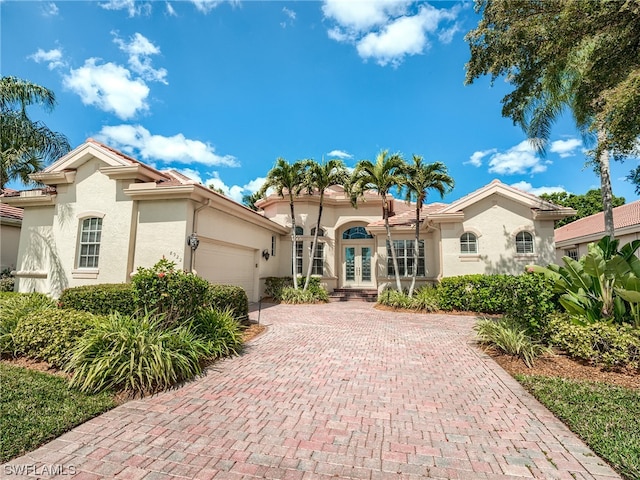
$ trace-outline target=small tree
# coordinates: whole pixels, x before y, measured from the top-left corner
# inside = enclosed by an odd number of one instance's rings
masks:
[[[397,259],[395,248],[392,242],[389,221],[389,204],[388,195],[393,187],[401,188],[403,184],[403,169],[405,165],[401,155],[397,153],[391,155],[385,150],[378,153],[375,164],[368,160],[362,160],[357,163],[350,180],[350,189],[352,204],[357,208],[357,201],[368,190],[376,191],[382,198],[383,204],[383,216],[385,223],[388,244],[391,251],[397,290],[402,291]]]
[[[413,164],[406,165],[404,172],[405,177],[404,184],[406,188],[406,200],[408,203],[415,198],[416,203],[415,232],[414,261],[412,280],[409,292],[409,297],[412,297],[415,286],[417,274],[419,258],[420,226],[420,215],[423,205],[427,198],[427,191],[431,189],[437,191],[441,197],[453,188],[454,184],[454,180],[448,175],[446,166],[440,162],[425,164],[423,158],[414,154],[413,157]]]

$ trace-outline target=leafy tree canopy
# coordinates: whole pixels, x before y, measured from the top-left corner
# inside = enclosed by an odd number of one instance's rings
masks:
[[[559,221],[556,224],[556,228],[575,221],[581,218],[589,216],[599,212],[603,211],[603,205],[601,191],[598,189],[593,189],[584,194],[580,195],[564,192],[560,192],[540,195],[541,198],[554,204],[572,208],[576,210],[577,214]],[[625,198],[613,196],[612,200],[612,204],[614,208],[625,204]]]
[[[471,83],[482,75],[490,75],[493,80],[503,75],[515,89],[503,98],[503,115],[512,119],[526,131],[530,138],[548,140],[551,122],[560,115],[565,107],[569,107],[579,128],[586,133],[606,132],[599,140],[594,159],[601,150],[608,150],[617,158],[638,154],[638,138],[640,134],[640,40],[640,1],[562,0],[476,0],[476,10],[483,15],[477,27],[468,33],[466,38],[471,48],[471,58],[467,65],[466,83]]]

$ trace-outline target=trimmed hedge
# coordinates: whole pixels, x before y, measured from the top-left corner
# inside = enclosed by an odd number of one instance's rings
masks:
[[[241,287],[229,285],[217,284],[209,284],[207,295],[207,306],[219,311],[224,311],[229,310],[236,320],[243,320],[247,318],[248,314],[248,298],[245,290]]]
[[[42,309],[29,314],[20,319],[14,330],[13,335],[16,352],[31,358],[45,361],[56,367],[64,367],[79,339],[89,330],[95,326],[97,321],[100,317],[83,311],[56,309]]]
[[[290,275],[286,277],[267,277],[265,280],[265,295],[271,297],[276,301],[283,301],[283,294],[288,300],[292,300],[287,303],[311,303],[307,301],[297,301],[298,299],[307,298],[311,298],[306,294],[297,294],[293,293],[288,289],[293,289],[293,279]],[[318,277],[311,277],[307,291],[312,292],[315,296],[315,301],[328,301],[328,295],[321,285],[321,279]],[[298,287],[301,292],[305,281],[305,277],[298,277]]]
[[[62,308],[86,311],[98,315],[108,315],[109,313],[118,312],[125,315],[129,315],[134,313],[136,309],[134,298],[134,291],[131,284],[120,283],[122,284],[103,284],[74,287],[65,289],[59,299],[58,305]]]
[[[14,333],[19,321],[24,317],[35,312],[41,312],[46,309],[55,309],[55,304],[50,298],[43,294],[39,293],[22,294],[18,293],[5,293],[0,296],[0,355],[15,355],[16,351],[14,340]]]

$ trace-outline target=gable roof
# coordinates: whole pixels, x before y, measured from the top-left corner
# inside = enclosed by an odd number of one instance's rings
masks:
[[[563,226],[555,230],[555,239],[556,243],[573,241],[575,243],[583,243],[576,240],[595,235],[600,236],[604,235],[605,231],[604,220],[604,213],[600,212],[590,216],[585,217]],[[613,209],[614,229],[617,234],[619,230],[637,226],[640,232],[640,200],[617,207]]]

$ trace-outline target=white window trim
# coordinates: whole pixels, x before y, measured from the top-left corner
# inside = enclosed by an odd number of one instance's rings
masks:
[[[72,269],[71,274],[72,278],[77,279],[97,279],[99,274],[99,268],[91,267],[79,267],[80,260],[81,246],[82,225],[84,221],[89,218],[98,218],[103,220],[106,215],[104,212],[96,211],[84,211],[77,215],[78,223],[78,235],[76,245],[76,252],[74,264],[77,268]],[[102,237],[101,239],[100,245],[102,245]],[[102,231],[102,224],[101,226],[101,233]],[[98,258],[100,258],[99,254]]]

